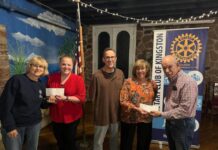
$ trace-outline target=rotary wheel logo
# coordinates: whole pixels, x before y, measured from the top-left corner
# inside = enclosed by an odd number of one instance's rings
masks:
[[[184,63],[192,61],[198,57],[200,52],[201,52],[202,48],[202,44],[199,38],[194,35],[190,33],[191,34],[186,33],[186,34],[179,35],[179,36],[175,38],[171,45],[170,51],[171,49],[171,54],[176,56],[180,62],[184,62]]]

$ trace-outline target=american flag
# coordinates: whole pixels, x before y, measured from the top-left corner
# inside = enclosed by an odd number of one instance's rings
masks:
[[[76,28],[76,32],[77,36],[76,41],[77,49],[75,53],[74,68],[74,73],[83,77],[84,77],[84,58],[83,45],[83,41],[82,28],[80,20],[80,13],[79,15],[80,11],[79,13],[80,10],[77,10],[77,15]]]

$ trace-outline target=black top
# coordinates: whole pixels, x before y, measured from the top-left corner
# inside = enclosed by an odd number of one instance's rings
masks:
[[[40,108],[43,108],[48,107],[48,103],[46,103],[45,98],[45,87],[42,83],[29,79],[26,74],[21,74],[23,75],[16,75],[10,78],[6,84],[0,99],[0,108],[1,122],[4,129],[8,132],[14,129],[16,129],[16,127],[24,127],[36,124],[40,122],[42,118],[41,116],[41,112]]]
[[[114,71],[109,73],[104,71],[103,68],[101,70],[103,74],[106,79],[109,79],[113,77],[116,71],[116,68],[114,68]]]

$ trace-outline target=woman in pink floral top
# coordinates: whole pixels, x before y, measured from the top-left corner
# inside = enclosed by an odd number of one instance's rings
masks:
[[[133,76],[132,78],[128,78],[124,83],[120,94],[121,114],[121,142],[120,146],[121,150],[132,150],[132,145],[134,138],[135,130],[137,130],[137,150],[149,150],[152,134],[152,119],[150,115],[139,107],[140,103],[146,104],[148,105],[152,105],[155,95],[157,87],[155,81],[151,81],[149,78],[150,74],[150,64],[146,61],[142,59],[138,59],[140,60],[137,60],[133,68],[132,74]]]

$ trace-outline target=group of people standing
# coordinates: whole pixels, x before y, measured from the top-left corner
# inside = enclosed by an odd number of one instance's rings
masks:
[[[164,112],[154,111],[148,112],[140,107],[140,103],[152,105],[158,88],[156,82],[150,79],[151,66],[148,62],[142,59],[138,59],[135,63],[132,70],[132,77],[125,80],[123,72],[119,69],[115,67],[117,58],[116,53],[112,48],[105,48],[102,59],[104,66],[98,70],[93,74],[89,90],[89,96],[93,103],[94,129],[94,139],[93,150],[103,150],[103,143],[108,130],[110,134],[110,150],[117,150],[132,150],[135,131],[137,134],[137,150],[149,150],[152,137],[152,116],[157,117],[161,116],[166,118],[166,132],[170,150],[189,150],[194,132],[195,125],[194,120],[197,98],[198,88],[196,82],[186,75],[181,69],[175,57],[170,55],[164,57],[162,63],[163,69],[170,82],[167,93]],[[51,88],[64,88],[64,95],[55,95],[46,97],[45,86],[38,79],[48,73],[48,65],[45,59],[39,56],[34,56],[28,61],[26,74],[12,76],[6,84],[0,99],[0,118],[1,116],[3,142],[6,150],[21,150],[25,139],[25,145],[28,150],[37,150],[39,133],[40,132],[41,108],[49,108],[51,117],[53,130],[58,146],[59,150],[77,150],[75,139],[77,127],[83,114],[82,110],[82,106],[85,101],[86,93],[84,81],[81,77],[72,73],[73,65],[73,59],[69,56],[65,55],[59,58],[60,72],[49,75],[46,87]],[[120,132],[120,141],[119,138],[119,127],[121,127]]]
[[[115,67],[117,57],[115,51],[110,48],[104,50],[102,59],[105,65],[96,72],[93,76],[90,87],[90,97],[94,104],[94,123],[95,127],[94,136],[94,150],[103,150],[103,142],[108,129],[110,133],[110,150],[119,150],[119,138],[118,134],[119,122],[121,127],[120,138],[120,150],[132,150],[133,148],[134,134],[137,133],[137,145],[136,143],[137,150],[149,150],[152,137],[152,117],[158,117],[163,116],[166,120],[166,132],[170,150],[189,150],[194,135],[195,121],[194,117],[195,117],[198,92],[198,87],[195,81],[181,70],[181,68],[178,62],[174,56],[170,55],[165,56],[162,61],[162,68],[168,78],[170,83],[168,87],[167,92],[164,112],[156,111],[147,112],[140,107],[140,104],[152,105],[158,88],[156,82],[150,79],[151,66],[148,62],[142,59],[138,59],[135,63],[132,70],[132,77],[125,80],[122,71]]]

